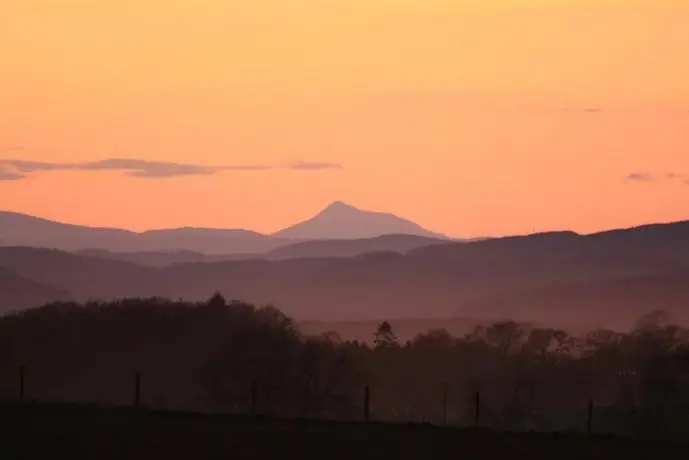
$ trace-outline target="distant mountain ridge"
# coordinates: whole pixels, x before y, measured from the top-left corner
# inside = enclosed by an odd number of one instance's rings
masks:
[[[181,228],[175,229],[151,230],[139,233],[123,229],[81,226],[56,222],[41,218],[12,212],[0,212],[0,238],[5,246],[21,246],[42,247],[69,251],[91,249],[100,249],[117,252],[146,251],[195,251],[212,254],[220,250],[229,253],[244,251],[253,252],[261,252],[268,251],[288,242],[247,230],[224,229]]]
[[[390,214],[361,210],[339,201],[332,204],[310,219],[270,235],[243,229],[221,229],[188,227],[137,232],[122,229],[81,226],[56,222],[41,218],[18,213],[0,211],[0,241],[2,246],[22,246],[41,247],[71,251],[98,250],[114,253],[149,253],[172,252],[192,252],[207,255],[250,255],[263,254],[289,244],[316,239],[367,239],[392,234],[419,236],[430,238],[443,239],[447,237],[426,230],[414,223]],[[327,249],[322,255],[329,255]]]
[[[408,235],[385,235],[377,237],[347,240],[310,240],[294,242],[263,253],[242,253],[213,255],[190,251],[136,252],[115,252],[99,249],[91,249],[72,251],[76,254],[130,262],[156,267],[163,267],[173,265],[191,263],[208,263],[243,260],[258,259],[273,261],[304,258],[356,257],[367,253],[386,252],[394,252],[403,254],[421,247],[437,244],[448,244],[454,241]]]
[[[349,239],[317,239],[298,242],[279,247],[263,255],[270,260],[276,260],[313,257],[353,257],[372,252],[395,252],[403,254],[415,249],[436,244],[442,245],[451,243],[455,241],[423,236],[398,234],[390,234],[371,238]]]
[[[149,296],[203,300],[218,290],[229,299],[235,298],[258,304],[273,304],[298,320],[334,321],[469,316],[478,319],[511,319],[553,324],[595,323],[605,327],[626,328],[642,315],[656,309],[666,309],[678,320],[689,324],[689,222],[678,222],[584,235],[568,232],[554,232],[465,243],[446,242],[424,245],[408,251],[367,252],[353,257],[287,257],[281,260],[226,260],[209,263],[204,261],[155,267],[98,256],[84,256],[56,250],[14,247],[0,248],[0,268],[4,268],[7,280],[0,292],[0,306],[7,309],[26,304],[12,297],[13,278],[27,280],[26,286],[53,286],[78,300]]]
[[[57,300],[71,300],[71,295],[68,291],[45,284],[39,283],[21,276],[7,269],[0,267],[0,314],[15,310],[17,311],[33,307]]]
[[[401,234],[448,240],[447,236],[429,231],[415,223],[388,213],[369,211],[359,209],[340,201],[336,201],[327,207],[315,216],[309,219],[275,233],[273,235],[280,238],[301,240],[352,239],[374,238],[382,235]]]

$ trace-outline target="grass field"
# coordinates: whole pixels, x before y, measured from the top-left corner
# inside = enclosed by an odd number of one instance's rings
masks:
[[[462,458],[547,459],[559,460],[587,458],[684,458],[689,451],[689,444],[643,441],[602,436],[538,434],[511,434],[480,430],[461,430],[420,425],[347,423],[300,420],[285,420],[185,413],[141,411],[66,405],[0,405],[0,459],[37,458],[94,459],[216,459],[224,458],[289,459],[317,458],[330,459],[458,459]]]

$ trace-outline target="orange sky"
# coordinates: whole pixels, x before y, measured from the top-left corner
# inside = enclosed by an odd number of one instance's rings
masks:
[[[437,231],[457,236],[497,235],[567,228],[583,231],[689,218],[689,160],[689,3],[685,0],[471,0],[1,0],[0,5],[0,158],[65,164],[124,158],[211,166],[268,164],[277,168],[164,178],[138,178],[121,171],[66,170],[27,172],[22,180],[0,180],[0,208],[76,223],[139,229],[187,225],[249,228],[267,232],[303,219],[337,198],[366,209],[390,211]],[[296,161],[341,164],[343,169],[293,170],[281,166]],[[624,180],[631,173],[652,174],[650,181]],[[0,178],[19,172],[6,164]]]

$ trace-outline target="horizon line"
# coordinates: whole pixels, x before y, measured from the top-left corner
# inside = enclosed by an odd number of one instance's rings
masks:
[[[121,231],[138,235],[142,235],[150,232],[184,230],[200,230],[233,231],[251,233],[266,237],[275,237],[276,233],[305,221],[298,221],[294,223],[270,232],[262,232],[248,228],[234,227],[188,226],[155,227],[139,229],[116,226],[107,226],[88,224],[81,224],[52,219],[23,212],[0,209],[0,214],[13,214],[40,220],[60,225],[79,227],[95,230],[108,230]],[[475,241],[489,239],[496,239],[531,236],[543,234],[562,233],[572,233],[584,236],[622,230],[627,230],[658,225],[668,225],[689,222],[689,218],[685,219],[640,223],[619,227],[603,228],[590,232],[581,232],[570,229],[545,229],[522,233],[509,233],[497,235],[467,236],[453,236],[441,233],[452,241]],[[349,240],[370,239],[375,237],[365,238],[318,238],[305,240]],[[378,235],[385,236],[397,235],[420,236],[412,234],[396,233]],[[435,232],[422,227],[425,231]]]

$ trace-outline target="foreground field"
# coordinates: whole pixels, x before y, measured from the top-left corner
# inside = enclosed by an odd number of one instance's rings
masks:
[[[275,420],[229,416],[211,416],[180,413],[137,412],[124,409],[101,409],[72,406],[40,406],[0,406],[0,459],[27,458],[116,459],[172,459],[249,458],[266,459],[289,458],[368,459],[403,459],[460,458],[465,455],[493,458],[553,458],[557,459],[647,457],[663,458],[689,452],[689,445],[625,440],[620,438],[578,435],[509,434],[475,430],[459,430],[426,426]]]

